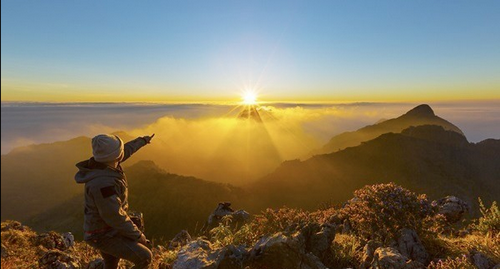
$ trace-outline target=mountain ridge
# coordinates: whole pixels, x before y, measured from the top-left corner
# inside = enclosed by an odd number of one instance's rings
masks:
[[[363,127],[355,131],[347,132],[342,133],[333,137],[320,149],[313,151],[310,155],[315,155],[329,153],[343,149],[347,147],[359,145],[362,142],[373,139],[385,133],[393,132],[398,133],[411,126],[430,125],[438,125],[448,130],[454,131],[465,137],[464,133],[456,126],[448,121],[437,116],[429,105],[425,104],[422,104],[415,107],[399,117],[382,121],[383,122],[378,121],[377,123]]]

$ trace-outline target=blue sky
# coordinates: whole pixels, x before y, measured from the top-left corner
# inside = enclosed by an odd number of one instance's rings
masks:
[[[486,99],[500,99],[500,1],[494,1],[25,1],[3,0],[1,4],[1,26],[2,100],[39,101],[132,101],[227,100],[238,97],[243,88],[253,88],[260,92],[262,99],[268,98],[274,100],[359,101]]]

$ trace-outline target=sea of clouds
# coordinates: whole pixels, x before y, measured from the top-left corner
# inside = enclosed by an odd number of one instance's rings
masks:
[[[260,177],[272,171],[284,160],[302,158],[323,145],[333,136],[342,132],[355,130],[383,119],[398,117],[419,104],[416,103],[363,103],[341,104],[297,104],[285,103],[263,104],[259,109],[263,123],[240,120],[238,115],[242,108],[234,105],[204,104],[190,104],[70,103],[49,104],[45,103],[1,103],[1,154],[6,154],[14,148],[28,145],[68,140],[80,136],[92,137],[98,134],[123,131],[132,136],[156,134],[153,145],[139,155],[134,159],[149,159],[171,172],[225,182],[242,182]],[[483,102],[481,103],[440,103],[430,104],[437,115],[453,123],[462,129],[470,142],[479,142],[485,138],[500,138],[500,102]]]

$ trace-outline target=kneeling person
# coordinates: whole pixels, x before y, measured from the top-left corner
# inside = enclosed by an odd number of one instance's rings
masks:
[[[93,157],[77,164],[79,170],[74,177],[77,183],[85,184],[84,238],[87,243],[100,251],[104,259],[105,269],[116,269],[121,258],[131,261],[135,264],[134,268],[148,268],[152,258],[152,253],[148,247],[149,243],[145,236],[133,222],[127,214],[128,206],[128,186],[126,177],[120,164],[126,160],[135,152],[150,142],[155,135],[140,137],[125,144],[118,136],[102,134],[94,137],[92,141]]]

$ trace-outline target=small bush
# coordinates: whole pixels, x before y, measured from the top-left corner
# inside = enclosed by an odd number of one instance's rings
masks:
[[[500,211],[495,200],[489,209],[485,206],[480,198],[478,198],[479,201],[480,211],[482,215],[473,226],[474,229],[479,232],[490,237],[496,237],[500,232]]]
[[[353,235],[341,234],[337,234],[334,239],[331,246],[331,263],[337,266],[342,268],[349,267],[356,267],[359,265],[360,255],[360,249],[362,248],[362,244],[360,240],[357,236]]]
[[[262,215],[256,216],[252,223],[253,229],[258,237],[266,235],[273,234],[277,232],[283,232],[286,234],[291,234],[297,231],[306,226],[311,222],[315,222],[310,213],[306,211],[299,209],[293,209],[285,207],[278,210],[268,209],[262,212]]]
[[[355,232],[364,238],[369,239],[375,239],[383,241],[387,239],[395,238],[399,230],[403,228],[408,228],[416,230],[419,234],[423,229],[422,223],[424,219],[433,215],[433,212],[430,203],[425,195],[418,195],[404,188],[393,183],[367,186],[354,192],[354,198],[349,201],[341,211],[349,220]]]
[[[222,218],[222,220],[218,226],[210,230],[210,239],[212,243],[213,243],[215,247],[223,247],[229,245],[233,243],[234,236],[233,232],[230,227],[230,223],[232,222],[232,216],[228,215],[227,215]]]

